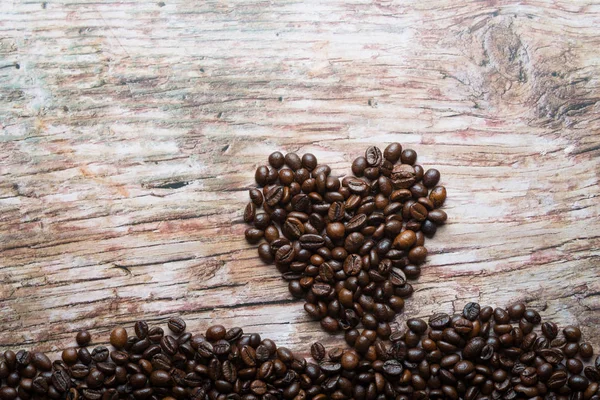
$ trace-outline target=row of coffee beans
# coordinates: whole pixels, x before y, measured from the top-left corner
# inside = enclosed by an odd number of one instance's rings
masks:
[[[0,400],[33,399],[103,400],[132,399],[172,400],[179,399],[205,400],[226,399],[263,400],[312,398],[321,392],[322,373],[318,366],[311,366],[302,358],[295,357],[291,351],[257,334],[244,334],[241,328],[226,329],[219,325],[212,326],[203,334],[186,333],[186,323],[178,317],[168,321],[169,333],[158,326],[150,326],[144,321],[136,322],[133,333],[117,327],[110,334],[111,349],[100,345],[90,350],[86,347],[92,337],[84,330],[75,337],[79,346],[66,349],[62,352],[62,359],[52,363],[43,353],[21,350],[17,353],[7,351],[0,355]]]
[[[76,336],[78,346],[62,351],[62,359],[51,362],[43,353],[23,351],[0,353],[0,400],[34,399],[103,400],[130,399],[173,400],[182,399],[203,400],[314,399],[318,400],[451,399],[568,399],[599,400],[600,356],[592,362],[593,350],[590,344],[581,341],[581,331],[572,325],[561,329],[553,322],[542,322],[539,313],[520,304],[505,309],[480,306],[469,302],[460,315],[435,314],[426,320],[410,318],[402,331],[393,333],[390,341],[383,341],[367,329],[360,335],[347,333],[346,339],[353,348],[327,350],[319,343],[312,344],[310,351],[314,362],[296,356],[289,350],[257,334],[244,334],[241,328],[226,329],[219,325],[212,326],[203,334],[190,334],[183,319],[175,318],[168,321],[169,332],[140,320],[131,333],[123,328],[115,328],[110,335],[111,349],[101,345],[89,350],[90,335],[84,330]]]
[[[404,299],[412,294],[413,290],[407,279],[417,279],[428,250],[424,247],[425,237],[434,236],[437,226],[445,223],[448,215],[440,209],[446,198],[446,189],[439,185],[440,173],[434,169],[425,170],[416,163],[417,153],[393,142],[382,151],[374,146],[367,148],[364,157],[359,157],[351,164],[354,175],[340,179],[331,175],[331,168],[324,164],[319,165],[314,154],[305,154],[301,157],[294,153],[283,154],[275,151],[268,158],[269,166],[260,166],[255,173],[256,183],[263,189],[250,189],[250,201],[244,210],[244,220],[254,226],[245,231],[246,240],[258,244],[263,238],[267,241],[259,245],[258,254],[265,263],[274,263],[289,283],[289,291],[296,297],[305,299],[305,309],[328,332],[354,329],[360,322],[367,329],[376,331],[380,338],[387,339],[391,332],[389,323],[404,306]]]

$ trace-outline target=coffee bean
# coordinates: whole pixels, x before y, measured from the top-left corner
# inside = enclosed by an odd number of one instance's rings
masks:
[[[272,153],[271,153],[268,158],[269,164],[274,168],[279,169],[284,166],[285,161],[284,156],[281,152],[277,151]]]
[[[394,143],[389,144],[385,149],[383,154],[385,159],[394,164],[395,163],[399,160],[402,152],[402,147],[400,143],[398,143],[394,142]]]
[[[186,327],[186,323],[185,322],[182,318],[178,317],[173,317],[168,320],[168,327],[171,331],[177,335],[181,334],[185,331]]]
[[[264,166],[259,166],[256,171],[255,174],[255,179],[256,183],[260,186],[265,186],[267,183],[267,179],[269,174],[269,170],[268,167]]]
[[[147,337],[149,328],[147,322],[145,321],[137,321],[134,326],[135,333],[138,339],[143,339]]]
[[[250,243],[256,243],[260,241],[263,237],[264,235],[264,231],[254,228],[247,228],[245,232],[245,236],[246,240]]]
[[[95,348],[94,348],[91,354],[92,360],[96,362],[102,362],[107,360],[109,356],[109,352],[107,348],[104,346],[99,346]]]
[[[84,346],[88,345],[91,340],[91,336],[89,332],[86,330],[82,330],[77,333],[76,337],[76,341],[78,345],[83,347]]]
[[[244,222],[250,222],[254,221],[254,217],[256,214],[256,205],[253,203],[248,203],[245,208],[244,211]]]
[[[127,342],[127,333],[125,329],[120,327],[116,328],[111,332],[110,337],[110,341],[111,345],[118,349],[124,348]]]
[[[51,378],[52,384],[58,392],[63,393],[69,390],[71,384],[69,376],[65,370],[58,369],[53,372]]]
[[[429,195],[429,199],[433,202],[434,207],[437,208],[441,207],[444,203],[446,199],[446,191],[445,187],[441,186],[435,186],[431,191]]]
[[[432,168],[432,169],[427,170],[424,174],[422,179],[423,183],[427,188],[431,188],[435,186],[439,182],[440,178],[440,174],[438,170]]]
[[[480,305],[477,303],[471,302],[466,304],[463,310],[463,316],[470,321],[474,321],[479,317],[480,309]]]
[[[566,339],[571,342],[576,342],[580,340],[581,338],[581,332],[579,328],[574,326],[568,326],[563,329],[563,333]]]
[[[271,246],[267,243],[262,243],[258,248],[258,254],[261,260],[266,263],[271,263],[274,259],[274,258],[271,252]]]
[[[295,252],[292,246],[288,245],[284,245],[277,250],[275,254],[275,260],[277,264],[287,265],[291,263],[293,261],[295,254]]]
[[[51,369],[52,365],[51,361],[50,360],[44,353],[38,352],[35,352],[31,353],[31,359],[30,361],[33,366],[39,370],[45,371],[49,371]]]
[[[415,172],[414,168],[410,165],[406,164],[403,164],[394,166],[390,178],[391,183],[395,190],[403,189],[407,189],[411,187],[416,181]]]
[[[413,263],[418,265],[423,263],[427,255],[427,249],[422,246],[418,246],[411,249],[408,254],[408,259]]]
[[[378,147],[374,146],[370,146],[365,152],[365,158],[367,162],[367,166],[368,165],[372,167],[379,167],[383,160],[381,151]]]
[[[361,271],[363,266],[362,259],[358,254],[351,254],[345,259],[343,267],[344,271],[347,276],[353,276],[357,275]]]

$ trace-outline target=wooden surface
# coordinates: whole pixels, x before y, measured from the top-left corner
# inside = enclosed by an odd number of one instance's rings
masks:
[[[560,324],[581,323],[585,335],[596,347],[600,345],[600,164],[600,34],[599,1],[419,1],[206,1],[7,1],[0,8],[0,350],[25,346],[51,351],[73,342],[74,333],[81,325],[91,330],[96,342],[106,342],[109,328],[142,318],[161,324],[171,315],[182,315],[194,332],[216,322],[262,333],[304,354],[315,339],[341,343],[341,338],[330,337],[305,315],[300,301],[293,300],[275,268],[260,262],[253,247],[244,242],[241,216],[255,169],[273,150],[311,152],[341,175],[348,173],[351,161],[369,145],[398,141],[418,151],[421,165],[438,168],[450,195],[445,207],[451,221],[427,244],[431,254],[404,313],[397,320],[438,311],[451,312],[472,300],[497,306],[523,300]]]

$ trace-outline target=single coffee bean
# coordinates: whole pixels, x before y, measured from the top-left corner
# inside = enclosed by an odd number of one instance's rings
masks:
[[[85,346],[89,344],[91,340],[91,336],[89,332],[86,330],[82,330],[77,333],[76,337],[76,341],[79,346]]]
[[[581,338],[581,332],[579,328],[574,326],[568,326],[563,329],[563,333],[566,339],[570,342],[576,342],[580,340]]]
[[[433,202],[434,207],[437,208],[441,207],[444,203],[446,199],[446,191],[445,187],[441,186],[435,186],[431,191],[429,195],[429,199]]]
[[[259,166],[256,171],[255,174],[255,179],[256,183],[260,186],[265,186],[267,183],[267,179],[269,174],[269,170],[268,167],[264,166]]]
[[[416,161],[417,157],[417,153],[414,150],[410,149],[404,149],[401,153],[401,162],[404,164],[408,164],[413,165]]]
[[[285,160],[284,156],[281,152],[277,151],[272,153],[271,153],[268,158],[269,164],[274,168],[278,169],[282,168],[285,162]]]
[[[384,158],[392,163],[396,163],[400,158],[402,152],[402,148],[401,144],[395,142],[390,144],[385,148],[384,153]]]
[[[171,331],[177,335],[181,334],[185,331],[186,327],[186,323],[185,322],[182,318],[178,317],[173,317],[168,320],[168,327]]]
[[[376,167],[380,166],[383,160],[381,151],[378,147],[374,146],[370,146],[365,152],[365,158],[367,162],[367,166],[368,165],[372,167]]]
[[[440,179],[440,174],[438,170],[433,168],[428,170],[424,173],[424,174],[422,179],[423,183],[427,188],[431,188],[436,186]]]
[[[115,348],[120,349],[124,348],[127,342],[127,332],[124,328],[118,327],[120,328],[116,328],[111,332],[110,337],[110,342]]]
[[[245,236],[246,240],[250,243],[256,243],[260,241],[263,237],[264,235],[264,231],[254,228],[248,228],[245,232]]]
[[[58,369],[53,372],[51,379],[53,387],[60,393],[64,393],[70,389],[71,384],[69,376],[65,370]]]
[[[256,205],[253,203],[248,203],[245,208],[243,216],[244,221],[248,223],[253,222],[256,214]]]

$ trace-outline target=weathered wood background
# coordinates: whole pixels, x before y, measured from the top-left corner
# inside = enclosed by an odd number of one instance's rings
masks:
[[[74,331],[83,326],[91,330],[98,342],[106,342],[109,328],[141,319],[163,324],[170,315],[182,315],[195,332],[216,322],[260,332],[305,354],[311,341],[341,342],[341,338],[330,337],[305,315],[300,301],[293,301],[274,267],[262,264],[244,238],[241,216],[255,169],[272,150],[310,152],[332,165],[336,174],[348,174],[351,161],[369,145],[398,141],[418,151],[421,165],[440,168],[449,196],[445,209],[451,220],[428,244],[431,254],[401,319],[441,311],[451,312],[471,300],[498,306],[522,300],[562,324],[581,324],[588,340],[600,346],[600,55],[600,3],[596,1],[405,0],[401,1],[188,1],[5,0],[0,12],[0,350],[24,346],[50,351],[74,342]]]

